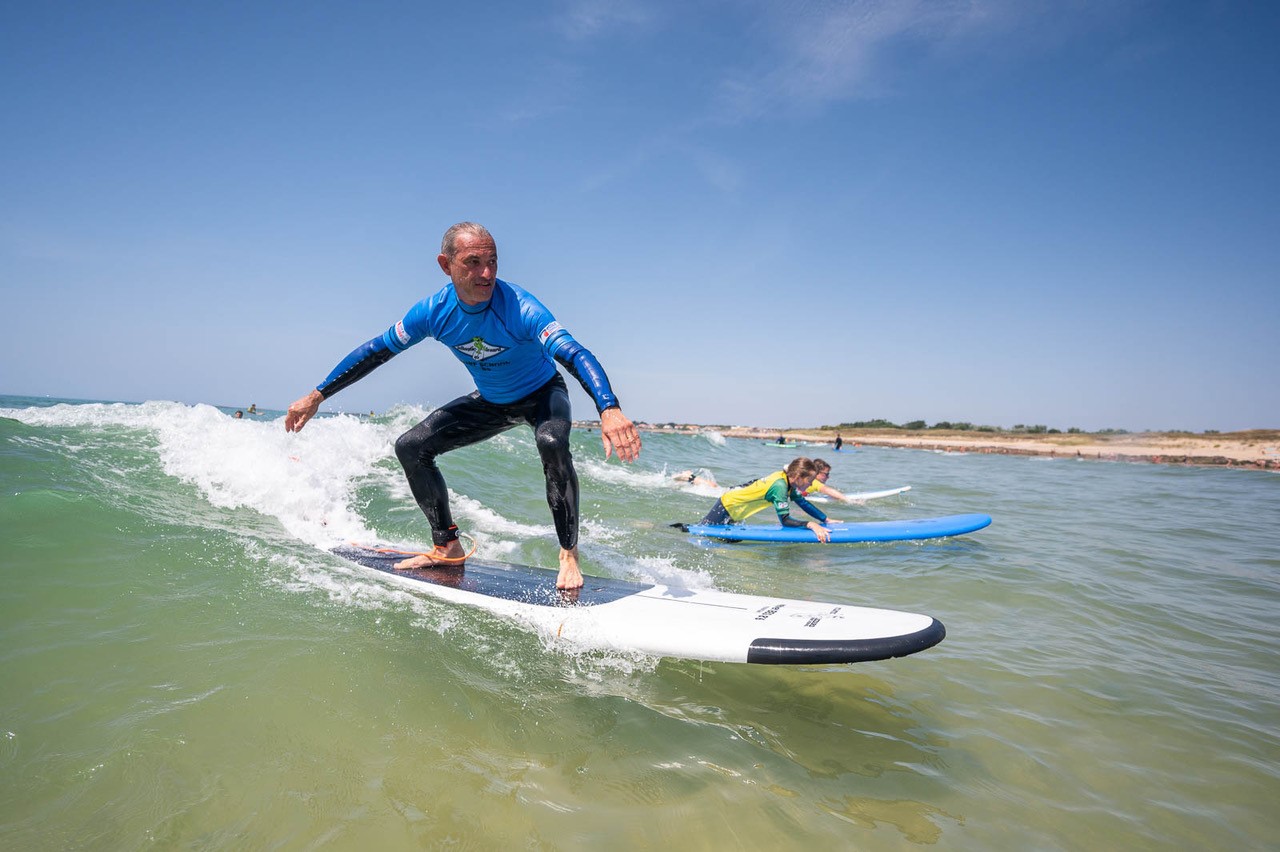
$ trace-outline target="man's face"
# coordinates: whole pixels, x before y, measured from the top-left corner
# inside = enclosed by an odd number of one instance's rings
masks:
[[[443,254],[438,256],[438,262],[441,268],[452,280],[459,298],[464,303],[470,305],[482,304],[491,298],[497,274],[497,253],[495,244],[491,239],[462,232],[455,240],[456,251],[452,259]]]

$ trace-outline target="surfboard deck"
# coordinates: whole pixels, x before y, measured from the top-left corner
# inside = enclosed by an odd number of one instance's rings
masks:
[[[985,528],[992,522],[990,516],[983,514],[963,514],[929,518],[893,521],[830,523],[830,543],[874,542],[920,540],[961,535]],[[687,525],[686,530],[690,535],[730,541],[818,543],[819,539],[812,530],[802,527],[783,527],[778,524],[732,524],[728,525]]]
[[[778,448],[796,449],[799,445],[793,442],[782,443],[778,443],[774,440],[769,442],[761,442],[766,446]]]
[[[449,601],[475,606],[513,619],[573,646],[696,660],[798,665],[865,662],[915,654],[940,642],[946,635],[942,623],[927,615],[825,602],[817,602],[707,590],[693,590],[634,581],[586,576],[583,588],[572,593],[555,589],[556,570],[470,559],[464,569],[449,568],[396,571],[392,566],[406,555],[350,545],[332,549],[333,554],[386,575],[399,585]]]

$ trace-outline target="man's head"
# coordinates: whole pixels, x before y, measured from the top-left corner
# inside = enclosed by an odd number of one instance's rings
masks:
[[[467,305],[483,304],[491,298],[497,275],[497,256],[496,243],[487,229],[475,222],[462,222],[452,226],[446,231],[442,240],[441,253],[437,259],[439,266],[452,280],[460,300]]]

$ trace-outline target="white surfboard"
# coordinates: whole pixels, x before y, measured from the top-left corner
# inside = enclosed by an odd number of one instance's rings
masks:
[[[911,490],[911,486],[904,486],[899,488],[845,495],[845,502],[864,502],[868,500],[877,499],[901,494]],[[821,494],[815,494],[805,498],[812,502],[832,502],[831,498]]]
[[[339,556],[387,575],[403,586],[454,602],[475,606],[511,618],[572,646],[699,660],[777,664],[824,664],[862,662],[909,655],[933,646],[946,637],[943,625],[931,616],[835,603],[815,602],[705,590],[690,590],[663,585],[588,576],[583,588],[573,593],[555,590],[556,570],[468,559],[465,569],[449,568],[397,571],[392,566],[406,554],[346,545],[332,551]]]
[[[867,492],[845,495],[846,500],[852,502],[858,502],[892,496],[912,490],[910,485],[878,491]]]

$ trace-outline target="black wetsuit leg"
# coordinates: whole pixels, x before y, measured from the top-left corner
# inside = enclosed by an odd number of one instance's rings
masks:
[[[434,544],[445,545],[457,537],[448,502],[447,486],[435,460],[442,453],[488,439],[523,422],[533,427],[547,482],[547,497],[562,548],[576,546],[578,525],[578,485],[569,450],[571,418],[567,387],[558,373],[542,387],[526,397],[509,404],[496,404],[484,400],[478,392],[456,399],[436,410],[397,440],[395,449],[417,503],[431,524]]]
[[[566,384],[562,376],[558,374],[532,396],[533,408],[527,421],[534,430],[537,447],[542,461],[546,483],[546,498],[552,514],[560,546],[567,550],[576,547],[578,541],[579,519],[579,485],[570,450],[571,407]]]
[[[435,460],[440,454],[490,438],[518,424],[521,419],[510,417],[503,407],[484,401],[476,391],[435,410],[416,426],[400,436],[395,445],[396,454],[405,472],[410,488],[419,507],[427,517],[432,529],[433,543],[443,546],[458,537],[449,508],[447,486]]]
[[[699,523],[702,525],[726,525],[732,523],[732,520],[722,501],[718,499],[716,503],[703,519]]]

